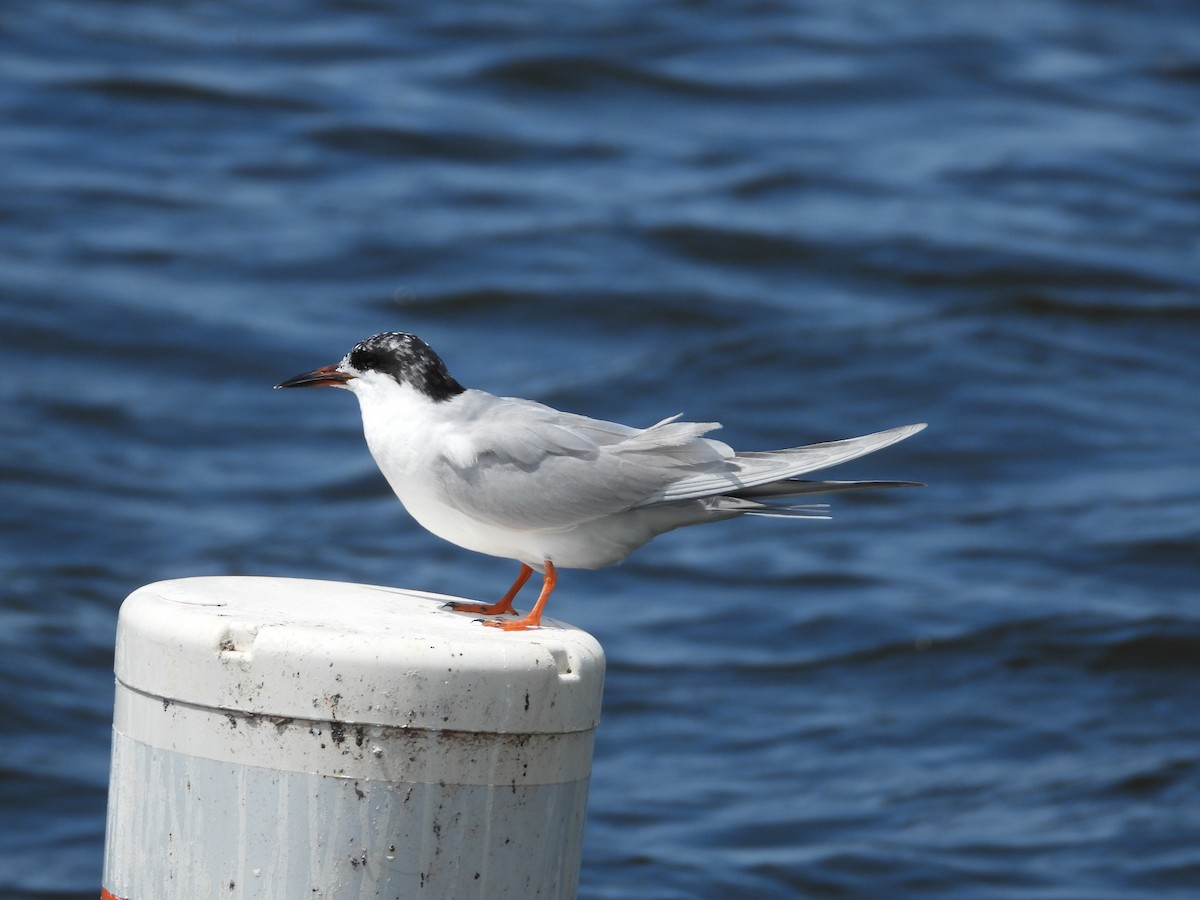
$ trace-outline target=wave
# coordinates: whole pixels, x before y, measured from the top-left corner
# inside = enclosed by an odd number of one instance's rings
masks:
[[[170,79],[159,74],[152,78],[143,78],[132,75],[94,77],[59,81],[58,86],[65,89],[88,91],[101,94],[115,101],[135,101],[162,105],[195,104],[237,108],[256,112],[289,111],[312,112],[320,107],[308,101],[274,94],[257,93],[241,89],[236,90],[225,86],[219,87],[190,81]]]
[[[716,669],[746,676],[774,678],[781,674],[837,668],[879,668],[921,659],[941,659],[948,671],[961,669],[949,661],[968,662],[975,666],[1021,670],[1040,668],[1076,670],[1096,674],[1115,672],[1200,671],[1200,620],[1160,617],[1137,621],[1059,614],[1051,616],[997,623],[949,635],[933,635],[887,640],[870,646],[842,647],[823,652],[804,637],[815,628],[824,632],[838,623],[799,622],[788,627],[799,646],[805,646],[806,654],[802,660],[765,659],[759,656],[738,658],[737,650],[730,656],[687,664],[674,659],[664,664],[614,661],[613,668],[631,671],[653,671],[660,668],[702,671]]]

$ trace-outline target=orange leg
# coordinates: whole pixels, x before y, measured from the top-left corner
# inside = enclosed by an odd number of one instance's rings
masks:
[[[533,571],[528,565],[522,564],[520,572],[510,589],[500,601],[489,605],[481,605],[474,603],[461,603],[454,601],[447,604],[450,609],[487,615],[497,615],[507,613],[515,613],[513,602],[518,593],[531,576]]]
[[[546,559],[544,580],[540,595],[531,611],[524,617],[516,620],[504,621],[493,620],[485,622],[487,626],[499,628],[508,631],[525,630],[540,626],[540,618],[547,601],[555,586],[557,578],[556,570],[552,562]]]

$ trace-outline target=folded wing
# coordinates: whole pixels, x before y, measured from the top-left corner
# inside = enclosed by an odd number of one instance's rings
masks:
[[[830,482],[822,482],[823,488],[805,488],[789,481],[797,476],[831,467],[877,451],[909,437],[926,428],[924,423],[898,427],[864,436],[774,451],[739,453],[729,460],[724,471],[708,471],[689,474],[670,483],[659,493],[646,499],[639,505],[643,506],[725,495],[744,497],[782,496],[793,493],[831,492]]]
[[[870,453],[915,433],[925,426],[908,426],[858,438],[780,451],[735,454],[726,444],[703,436],[719,424],[680,422],[675,416],[644,429],[563,413],[535,402],[487,396],[473,418],[471,451],[445,459],[441,480],[444,500],[479,522],[514,530],[547,531],[567,529],[589,521],[635,509],[729,495],[758,509],[761,498],[819,492],[787,479]],[[772,490],[772,482],[785,482]]]

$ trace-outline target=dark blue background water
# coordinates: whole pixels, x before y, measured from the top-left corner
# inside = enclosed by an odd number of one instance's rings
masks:
[[[132,589],[159,578],[218,573],[275,574],[386,583],[491,599],[508,584],[515,566],[439,543],[405,517],[366,453],[351,397],[272,393],[276,380],[337,358],[370,332],[408,329],[429,339],[465,384],[643,425],[675,412],[725,422],[722,438],[744,449],[767,449],[927,419],[930,431],[837,475],[928,480],[927,490],[836,498],[833,522],[742,521],[672,534],[603,573],[564,572],[550,612],[598,635],[610,661],[587,828],[582,897],[1192,897],[1200,884],[1200,37],[1193,4],[1039,1],[992,4],[799,2],[497,4],[47,2],[0,10],[0,327],[3,475],[0,641],[0,888],[6,897],[93,898],[100,884],[116,609]]]

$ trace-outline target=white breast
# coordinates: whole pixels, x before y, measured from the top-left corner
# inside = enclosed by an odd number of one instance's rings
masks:
[[[539,569],[547,558],[563,568],[597,568],[617,562],[661,532],[698,520],[703,511],[699,504],[682,504],[676,507],[625,511],[558,528],[507,527],[463,512],[472,495],[469,473],[483,451],[472,442],[472,423],[499,399],[475,391],[439,404],[388,377],[369,372],[346,385],[360,398],[366,442],[376,462],[398,498],[417,522],[440,538],[464,548],[489,555],[517,560]],[[530,489],[536,490],[536,480],[530,482]]]
[[[365,438],[371,454],[401,503],[419,524],[437,536],[464,548],[490,555],[519,560],[539,567],[546,557],[537,532],[518,532],[475,521],[447,501],[446,480],[460,478],[459,469],[475,464],[478,454],[461,422],[462,409],[454,400],[436,404],[412,389],[389,378],[368,374],[349,383],[360,402]]]

